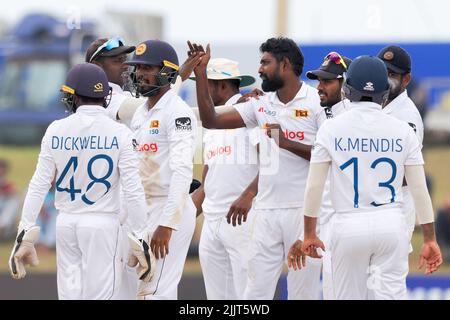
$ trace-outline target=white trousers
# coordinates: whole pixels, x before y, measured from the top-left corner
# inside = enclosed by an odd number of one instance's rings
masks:
[[[119,231],[119,223],[118,216],[114,214],[94,214],[90,213],[82,214],[74,214],[60,213],[57,218],[56,227],[57,278],[58,293],[59,299],[81,299],[85,300],[102,299],[112,299],[115,295],[120,282],[121,274],[120,270],[121,260],[118,247]]]
[[[331,237],[331,255],[332,277],[335,299],[406,299],[406,278],[408,271],[408,262],[409,240],[404,216],[399,209],[391,209],[382,211],[345,214],[340,213],[335,215]]]
[[[253,227],[253,213],[250,211],[246,222],[235,227],[227,222],[225,214],[212,219],[207,213],[204,213],[205,217],[203,224],[199,245],[199,257],[201,266],[208,300],[234,300],[243,299],[243,296],[247,281],[248,247]]]
[[[182,212],[180,225],[177,231],[173,230],[169,244],[169,254],[162,259],[157,259],[155,274],[150,282],[146,283],[139,280],[138,293],[138,299],[151,300],[177,300],[178,287],[183,271],[188,250],[194,233],[196,218],[196,208],[190,196],[188,196]],[[153,231],[158,227],[157,222],[157,215],[161,213],[165,205],[165,201],[157,201],[151,203],[149,210],[151,216],[149,222],[149,228]]]
[[[127,266],[128,260],[130,256],[130,247],[127,233],[129,232],[129,227],[125,224],[120,226],[119,244],[121,260],[121,269],[122,275],[121,282],[118,288],[117,293],[114,298],[118,300],[136,300],[137,296],[139,279],[135,268]],[[119,213],[119,220],[121,217]]]
[[[331,243],[330,239],[332,230],[333,216],[325,223],[320,225],[320,233],[319,237],[325,245],[325,251],[321,251],[322,257],[322,280],[323,300],[335,300],[334,294],[332,278],[331,253]]]
[[[247,286],[244,295],[244,299],[257,300],[268,300],[274,298],[277,283],[281,274],[283,266],[286,262],[288,252],[291,246],[299,237],[303,228],[303,219],[302,208],[289,209],[253,210],[255,214],[254,230],[252,236],[249,249],[249,258]],[[288,299],[292,300],[315,299],[319,299],[320,295],[320,282],[321,260],[307,257],[307,266],[300,270],[289,269],[287,278],[288,292]]]
[[[414,201],[410,192],[408,186],[404,186],[403,188],[402,186],[402,192],[403,200],[402,211],[404,215],[408,232],[409,241],[411,242],[412,237],[415,227],[416,223],[416,219]],[[412,244],[410,242],[409,249],[410,254],[413,250]]]

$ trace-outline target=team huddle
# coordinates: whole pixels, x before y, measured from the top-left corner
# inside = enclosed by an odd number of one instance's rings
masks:
[[[407,94],[406,87],[411,79],[411,59],[405,50],[397,46],[386,46],[375,56],[359,56],[352,60],[336,52],[329,52],[319,69],[306,72],[309,79],[318,81],[317,89],[300,80],[305,59],[298,45],[289,38],[270,38],[260,46],[261,58],[259,72],[263,87],[242,96],[239,89],[254,84],[254,76],[240,74],[237,62],[224,58],[211,59],[211,48],[188,42],[188,59],[180,66],[177,54],[171,45],[159,40],[148,40],[135,47],[125,45],[120,38],[94,40],[86,52],[86,63],[73,66],[61,88],[63,102],[71,115],[50,124],[43,138],[37,167],[29,185],[16,240],[9,262],[12,276],[17,280],[26,276],[25,264],[37,265],[38,260],[34,245],[40,235],[36,220],[48,191],[54,182],[56,192],[55,205],[59,213],[56,226],[57,280],[59,299],[177,299],[177,291],[197,218],[202,213],[204,217],[199,246],[199,257],[208,300],[273,299],[282,268],[287,264],[288,299],[319,299],[322,288],[324,299],[407,299],[406,280],[412,233],[417,219],[422,228],[423,244],[420,254],[420,267],[428,274],[435,272],[443,262],[435,236],[433,210],[426,184],[422,156],[423,124],[418,110]],[[199,138],[202,144],[204,166],[201,187],[193,187],[193,159]],[[198,110],[189,107],[177,93],[187,79],[195,81]]]

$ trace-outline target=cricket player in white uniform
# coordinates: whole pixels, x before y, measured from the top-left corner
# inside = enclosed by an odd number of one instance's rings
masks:
[[[413,101],[409,97],[406,88],[411,80],[411,59],[408,53],[402,48],[398,46],[392,45],[384,48],[378,53],[378,57],[384,62],[387,67],[390,85],[390,91],[387,103],[383,107],[383,112],[408,123],[414,130],[421,146],[423,144],[424,130],[423,122],[419,112]],[[403,198],[403,204],[402,211],[406,216],[410,242],[415,227],[416,217],[414,207],[414,202],[408,187],[404,181],[402,188]],[[412,247],[410,244],[410,251],[412,251]]]
[[[232,225],[227,222],[227,216],[233,204],[241,195],[249,199],[250,207],[255,194],[247,192],[247,188],[258,175],[258,167],[256,146],[250,141],[250,137],[247,127],[227,130],[209,130],[205,129],[203,141],[203,156],[204,160],[203,185],[193,195],[194,199],[199,198],[198,204],[203,212],[204,218],[199,246],[199,257],[205,285],[207,298],[211,300],[233,300],[242,299],[246,285],[247,275],[248,244],[250,240],[252,224],[250,221]],[[237,62],[223,58],[217,58],[210,61],[206,70],[209,88],[214,105],[223,105],[230,106],[238,102],[241,97],[239,88],[251,85],[256,81],[252,76],[240,74]],[[244,221],[248,220],[246,214]]]
[[[144,249],[149,239],[145,228],[146,205],[142,184],[138,183],[138,159],[133,149],[133,136],[129,129],[109,119],[106,114],[107,97],[110,93],[106,75],[101,68],[92,64],[78,64],[70,70],[62,90],[66,95],[63,100],[73,114],[64,119],[53,122],[48,128],[43,138],[37,167],[30,183],[24,205],[17,239],[9,262],[13,277],[19,279],[25,276],[25,263],[37,264],[37,258],[34,245],[39,235],[39,228],[34,225],[52,181],[56,180],[55,184],[56,194],[55,205],[59,213],[57,218],[56,235],[58,293],[59,299],[110,299],[114,297],[121,278],[121,258],[118,253],[119,223],[119,185],[120,183],[130,209],[129,222],[130,228],[136,237],[145,240],[135,242],[140,252],[133,251],[141,264],[139,271],[145,277],[151,273],[149,251]]]
[[[102,68],[105,72],[108,78],[109,84],[112,89],[111,98],[107,108],[107,113],[110,118],[129,127],[133,116],[137,108],[145,103],[145,98],[132,95],[131,91],[126,91],[121,88],[126,87],[132,87],[131,78],[129,72],[129,66],[124,63],[127,59],[127,55],[135,50],[135,46],[126,46],[121,38],[114,37],[109,39],[104,38],[95,40],[89,47],[86,52],[85,61],[95,64]],[[117,299],[136,299],[138,284],[138,276],[135,270],[124,263],[125,272],[119,294]],[[195,56],[189,56],[181,68],[180,73],[177,77],[177,82],[171,85],[172,89],[177,93],[182,81],[188,78],[192,71],[192,63],[195,63]],[[125,263],[127,260],[127,255],[129,251],[129,243],[127,235],[129,229],[125,222],[127,209],[122,207],[119,217],[123,228],[122,229],[121,245]],[[121,206],[126,206],[123,193],[121,193]]]
[[[217,114],[209,95],[205,70],[210,53],[209,46],[198,67],[194,68],[197,85],[197,98],[203,127],[220,129],[245,127],[258,127],[267,129],[267,135],[263,135],[260,140],[260,163],[258,191],[254,207],[255,219],[249,254],[249,267],[247,285],[243,299],[273,299],[275,291],[289,248],[294,241],[299,238],[302,225],[302,215],[303,199],[297,195],[303,194],[309,163],[309,155],[317,130],[317,118],[321,110],[317,93],[315,89],[300,81],[299,77],[303,66],[303,55],[294,41],[286,38],[271,38],[261,45],[262,58],[259,73],[263,80],[262,89],[268,94],[241,104],[234,105],[234,110]],[[290,269],[287,278],[289,299],[318,299],[320,292],[320,261],[311,260],[307,268],[296,271]]]
[[[143,96],[147,98],[146,102],[137,109],[130,126],[135,133],[140,163],[139,168],[148,206],[147,228],[153,233],[150,246],[157,259],[155,275],[150,283],[140,282],[138,290],[138,299],[176,299],[178,284],[181,278],[186,257],[195,227],[196,211],[189,193],[193,172],[193,158],[195,147],[195,137],[197,125],[195,117],[189,106],[170,89],[170,83],[176,78],[178,67],[178,58],[176,52],[168,43],[157,40],[148,40],[138,45],[131,60],[126,63],[135,67],[135,78],[137,91]]]
[[[401,185],[405,175],[414,197],[419,219],[425,237],[420,258],[420,266],[426,265],[426,274],[436,271],[442,262],[442,257],[435,238],[433,210],[426,186],[420,145],[413,131],[406,123],[382,113],[381,106],[389,94],[388,74],[384,63],[376,57],[362,56],[355,59],[349,67],[343,89],[346,97],[353,103],[350,110],[333,119],[327,120],[319,130],[311,157],[311,164],[305,194],[305,214],[303,252],[312,257],[321,257],[316,249],[328,250],[316,235],[316,222],[320,208],[323,188],[331,165],[331,176],[332,202],[336,211],[331,236],[332,279],[336,299],[406,299],[406,278],[408,271],[408,235],[405,219],[401,209],[402,202]]]
[[[325,57],[320,69],[309,71],[305,75],[310,79],[319,81],[317,87],[322,109],[318,121],[320,126],[327,120],[339,115],[349,109],[350,105],[349,101],[343,99],[342,91],[342,87],[344,80],[344,75],[351,63],[350,59],[342,56],[336,52],[331,52]],[[330,243],[329,238],[332,227],[332,218],[334,214],[334,209],[331,202],[330,180],[328,175],[325,187],[320,212],[319,225],[320,237],[328,249],[323,254],[322,281],[323,297],[326,301],[334,299],[331,275],[331,266]],[[292,246],[288,255],[288,266],[296,268],[302,261],[294,261],[295,256],[301,258],[301,250],[302,240],[297,240]]]

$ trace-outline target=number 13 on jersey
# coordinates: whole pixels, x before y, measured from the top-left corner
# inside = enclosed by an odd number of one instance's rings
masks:
[[[393,203],[395,200],[395,188],[391,185],[394,181],[396,177],[397,173],[397,167],[395,163],[392,159],[385,157],[381,157],[372,162],[369,169],[376,170],[377,166],[383,163],[387,163],[391,168],[391,177],[387,181],[378,183],[378,187],[382,188],[386,188],[390,190],[391,194],[391,198],[389,203]],[[353,178],[354,200],[354,207],[357,208],[359,207],[359,181],[358,170],[359,170],[357,157],[353,157],[339,167],[342,170],[346,170],[349,166],[353,165]],[[383,205],[388,203],[377,203],[373,200],[370,204],[375,207]]]

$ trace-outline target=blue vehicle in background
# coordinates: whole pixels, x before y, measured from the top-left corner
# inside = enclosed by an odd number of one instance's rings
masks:
[[[83,61],[85,51],[88,46],[96,37],[93,23],[83,23],[76,29],[69,28],[66,23],[48,15],[40,14],[32,14],[26,16],[10,30],[4,38],[0,40],[0,144],[26,145],[39,143],[49,123],[54,120],[62,118],[66,115],[64,107],[60,102],[59,88],[64,82],[67,71],[74,64]]]

